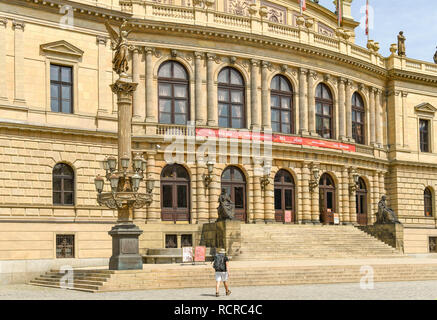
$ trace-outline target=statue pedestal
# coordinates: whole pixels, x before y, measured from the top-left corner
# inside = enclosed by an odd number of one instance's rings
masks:
[[[369,226],[359,226],[358,228],[363,231],[373,236],[391,246],[403,252],[404,248],[404,233],[403,229],[404,229],[403,225],[398,223],[388,223],[386,224],[376,224]]]
[[[208,247],[215,248],[224,248],[228,256],[235,256],[239,254],[241,246],[241,221],[235,220],[225,220],[212,223],[204,224],[202,230],[202,234],[200,244]]]
[[[127,223],[125,224],[117,224],[108,232],[112,238],[112,255],[109,262],[109,270],[140,270],[143,268],[142,257],[139,253],[139,245],[138,238],[144,232],[132,223]]]

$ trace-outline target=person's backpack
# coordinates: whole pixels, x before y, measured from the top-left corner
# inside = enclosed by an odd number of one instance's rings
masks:
[[[215,257],[213,267],[215,270],[216,271],[221,272],[225,272],[226,270],[225,259],[225,255],[223,254],[217,254]]]

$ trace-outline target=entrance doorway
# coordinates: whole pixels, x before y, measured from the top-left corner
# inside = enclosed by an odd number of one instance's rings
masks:
[[[226,192],[234,203],[235,205],[235,219],[246,222],[246,183],[245,176],[239,168],[232,166],[225,168],[222,174],[221,181],[221,190]]]
[[[275,214],[275,218],[276,222],[289,222],[294,223],[295,219],[295,187],[294,180],[292,176],[288,171],[281,169],[276,175],[274,181],[274,192]],[[288,221],[286,220],[291,219]]]
[[[358,188],[356,191],[356,203],[357,223],[360,225],[366,225],[368,224],[367,203],[367,190],[366,185],[363,179],[360,176],[359,180],[358,184],[359,184]]]
[[[325,172],[320,179],[319,186],[319,202],[320,218],[320,222],[324,224],[334,224],[334,214],[336,210],[336,206],[335,202],[336,196],[336,192],[335,185],[330,175]]]

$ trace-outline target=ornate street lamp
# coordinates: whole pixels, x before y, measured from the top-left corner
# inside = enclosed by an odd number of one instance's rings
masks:
[[[131,81],[127,76],[128,64],[127,54],[128,50],[127,36],[130,32],[125,21],[120,27],[119,32],[115,31],[107,21],[105,24],[113,42],[119,44],[111,48],[115,51],[113,69],[120,77],[110,87],[117,96],[118,114],[118,157],[109,156],[103,162],[103,167],[106,172],[105,176],[110,186],[110,192],[104,192],[104,180],[99,174],[94,180],[97,193],[97,200],[98,204],[117,211],[118,215],[117,223],[109,232],[112,238],[112,255],[109,262],[109,270],[119,270],[142,269],[142,258],[139,253],[138,238],[143,232],[133,223],[133,209],[137,209],[151,205],[154,182],[148,179],[146,183],[147,193],[140,192],[140,185],[144,180],[147,163],[138,153],[132,160],[131,142],[132,138],[132,95],[138,84]]]
[[[313,163],[311,172],[313,177],[309,182],[309,186],[310,192],[313,192],[315,188],[319,185],[320,171],[318,167],[314,164]]]
[[[264,190],[265,190],[266,186],[270,184],[270,179],[271,165],[268,163],[264,162],[263,172],[263,176],[261,177],[260,178],[261,189]]]
[[[213,162],[209,160],[207,162],[207,166],[208,172],[207,174],[203,174],[203,179],[205,187],[209,187],[213,179],[212,180],[212,175],[214,166],[214,162]]]

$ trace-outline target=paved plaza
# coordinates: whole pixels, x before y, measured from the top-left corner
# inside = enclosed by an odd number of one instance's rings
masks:
[[[283,286],[233,287],[231,283],[232,296],[225,297],[223,286],[221,290],[222,297],[216,298],[214,288],[203,288],[160,290],[129,291],[117,292],[91,293],[82,292],[63,289],[47,288],[22,284],[18,285],[8,285],[0,286],[0,300],[18,299],[67,300],[110,300],[114,299],[119,300],[226,300],[351,300],[379,300],[383,299],[392,300],[437,300],[437,281],[413,281],[411,282],[376,282],[373,289],[362,290],[359,283],[337,284],[325,284],[303,285]]]

